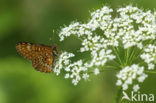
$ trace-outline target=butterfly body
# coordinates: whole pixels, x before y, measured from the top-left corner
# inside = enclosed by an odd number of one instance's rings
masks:
[[[31,61],[32,61],[32,66],[37,70],[41,72],[50,73],[53,67],[55,59],[58,53],[58,50],[56,45],[54,45],[54,47],[38,44],[31,43],[25,42],[20,42],[16,44],[16,48],[19,54],[28,59]]]

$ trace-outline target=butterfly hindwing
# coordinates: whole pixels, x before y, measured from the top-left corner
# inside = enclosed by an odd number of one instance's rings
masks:
[[[40,56],[35,57],[37,58],[33,60],[32,63],[33,67],[37,70],[43,72],[50,72],[52,70],[53,60],[54,56],[53,58],[52,52],[47,52],[49,51],[45,52],[42,52],[38,55]]]

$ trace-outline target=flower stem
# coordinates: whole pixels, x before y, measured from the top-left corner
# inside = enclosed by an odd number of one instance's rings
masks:
[[[115,101],[114,103],[119,103],[121,97],[122,89],[123,88],[119,87],[118,88],[116,96]]]
[[[125,62],[125,65],[127,65],[129,60],[129,53],[130,55],[129,51],[130,53],[130,48],[129,48],[127,49],[126,50]]]
[[[112,47],[114,51],[117,56],[118,59],[120,63],[121,66],[122,64],[122,62],[119,55],[118,50],[114,47]]]
[[[134,56],[135,58],[136,49],[137,47],[135,45],[135,48],[134,46],[131,54],[129,58],[130,65],[132,63]]]
[[[144,71],[147,73],[151,73],[156,74],[156,71]]]

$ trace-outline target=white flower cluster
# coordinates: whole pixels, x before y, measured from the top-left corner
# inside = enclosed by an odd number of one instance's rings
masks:
[[[137,79],[139,83],[140,81],[142,83],[145,79],[146,77],[147,79],[147,76],[144,72],[144,67],[139,67],[138,65],[134,64],[131,66],[127,66],[120,71],[117,75],[118,80],[117,81],[116,85],[121,86],[122,86],[123,91],[124,90],[127,90],[128,89],[128,85],[133,84],[133,80]],[[138,83],[137,86],[135,84],[133,88],[135,92],[136,91],[139,89]]]
[[[78,38],[82,40],[82,44],[81,42],[82,47],[79,49],[79,53],[89,51],[91,54],[91,60],[89,61],[84,61],[83,59],[73,62],[70,61],[70,57],[74,57],[74,54],[70,53],[64,52],[60,55],[58,60],[54,69],[54,71],[57,75],[59,74],[61,69],[65,70],[66,71],[65,78],[71,78],[74,85],[78,85],[77,84],[81,79],[82,78],[86,79],[90,77],[88,71],[92,71],[95,75],[99,74],[102,69],[105,69],[103,68],[102,68],[107,62],[111,60],[118,59],[112,49],[113,48],[123,47],[123,49],[126,49],[135,46],[144,51],[144,55],[143,53],[141,57],[146,62],[149,64],[148,69],[152,69],[154,68],[153,57],[154,59],[156,53],[155,46],[149,45],[149,47],[144,50],[145,47],[144,43],[148,40],[156,40],[156,12],[152,13],[151,11],[147,11],[145,12],[140,9],[136,7],[128,6],[124,8],[119,8],[117,11],[118,16],[116,17],[112,17],[113,10],[110,8],[106,6],[104,6],[104,7],[93,12],[91,12],[91,19],[86,23],[82,24],[78,22],[74,22],[69,25],[69,26],[62,28],[61,32],[59,33],[60,41],[64,40],[68,37],[72,35],[76,35]],[[128,84],[132,84],[132,80],[137,78],[139,82],[141,82],[148,76],[143,73],[144,69],[144,67],[138,67],[140,66],[135,64],[131,66],[127,66],[119,72],[117,85],[118,85],[122,86],[125,91],[128,87]],[[139,86],[135,84],[134,88],[135,92]],[[119,65],[121,64],[120,62]]]
[[[117,34],[117,35],[122,36],[123,44],[124,44],[124,48],[126,48],[137,45],[136,46],[141,49],[143,48],[143,46],[142,42],[146,40],[151,39],[155,40],[156,38],[156,34],[155,36],[156,30],[156,22],[155,15],[152,14],[151,11],[144,12],[136,7],[127,6],[126,8],[121,8],[116,11],[119,13],[120,13],[120,18],[118,18],[114,19],[118,28],[116,28],[120,31]]]
[[[71,60],[70,62],[69,58],[74,57],[74,54],[72,53],[63,52],[59,57],[58,61],[55,63],[55,66],[53,70],[56,74],[57,75],[59,75],[62,68],[64,68],[64,64],[65,66],[70,64]]]
[[[156,62],[156,46],[149,44],[148,47],[147,46],[144,50],[144,52],[141,56],[142,59],[148,64],[148,68],[149,70],[153,70],[155,66],[154,63],[155,60]]]
[[[100,53],[99,54],[95,52],[96,53],[92,54],[92,56],[94,55],[93,59],[91,60],[93,61],[87,62],[82,62],[82,60],[78,60],[78,61],[72,63],[70,59],[70,58],[74,56],[74,54],[70,53],[64,52],[59,56],[58,60],[55,65],[54,70],[54,71],[57,75],[60,74],[61,69],[64,69],[66,71],[65,78],[70,78],[72,79],[72,83],[75,85],[77,85],[77,84],[81,79],[82,78],[86,80],[89,78],[89,74],[87,72],[88,68],[90,68],[94,66],[95,66],[99,67],[97,66],[103,65],[109,60],[111,60],[115,58],[114,56],[109,53],[113,52],[110,50],[104,51],[104,49],[101,49]],[[99,69],[95,68],[97,69],[93,69],[95,70],[93,71],[95,75],[98,75],[99,73]]]
[[[61,69],[64,69],[66,72],[65,78],[71,78],[73,79],[72,82],[74,85],[78,85],[76,84],[81,80],[80,73],[83,72],[87,71],[87,68],[82,65],[82,60],[76,61],[78,62],[71,63],[71,60],[68,58],[74,57],[74,54],[73,53],[63,52],[59,57],[57,62],[56,63],[53,71],[57,74],[55,75],[59,75],[61,71]],[[84,72],[82,77],[85,79],[86,79],[90,76],[86,73],[85,74]]]
[[[125,8],[119,8],[117,11],[117,12],[120,16],[117,18],[112,19],[111,13],[113,10],[105,6],[101,9],[99,9],[94,12],[91,13],[91,19],[88,23],[84,24],[81,24],[78,22],[70,24],[68,27],[63,28],[59,35],[60,36],[60,40],[63,41],[65,37],[67,37],[73,34],[77,35],[79,37],[83,38],[83,44],[82,42],[83,47],[81,49],[82,53],[83,51],[87,51],[93,49],[97,49],[95,48],[100,47],[104,48],[108,46],[109,45],[114,46],[118,46],[119,41],[121,41],[123,45],[124,43],[124,48],[126,48],[137,45],[141,50],[143,47],[143,46],[142,42],[146,40],[151,39],[155,40],[156,38],[156,18],[154,14],[150,11],[144,12],[136,7],[128,6]],[[103,31],[103,34],[97,35],[92,32],[99,28]],[[104,39],[105,36],[108,39]],[[91,48],[90,47],[90,46],[95,46]]]

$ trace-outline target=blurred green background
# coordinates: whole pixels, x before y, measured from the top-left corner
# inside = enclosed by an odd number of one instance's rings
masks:
[[[81,81],[77,86],[73,86],[70,80],[63,79],[63,75],[57,76],[53,73],[49,74],[46,74],[38,72],[34,69],[29,61],[18,55],[15,46],[16,42],[23,41],[51,45],[55,43],[58,44],[60,50],[74,51],[80,47],[80,43],[76,38],[72,38],[63,42],[63,43],[58,41],[58,33],[62,26],[70,24],[73,21],[79,21],[84,22],[88,20],[89,16],[89,10],[92,11],[105,5],[107,5],[114,9],[120,7],[126,6],[128,4],[132,4],[138,6],[138,7],[147,9],[148,8],[152,10],[156,7],[156,0],[0,0],[0,103],[113,103],[116,97],[117,87],[115,86],[116,78],[116,72],[112,71],[104,72],[97,76],[92,76],[89,81]],[[141,86],[141,92],[146,93],[156,93],[156,86],[155,79],[156,81],[156,76],[151,74],[145,81]]]

